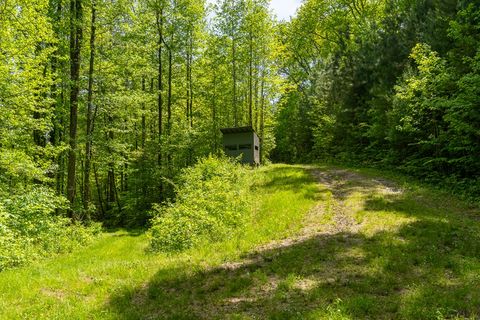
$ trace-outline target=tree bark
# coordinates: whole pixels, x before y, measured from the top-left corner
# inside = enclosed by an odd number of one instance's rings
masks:
[[[169,62],[168,69],[168,87],[167,108],[167,137],[170,137],[171,125],[172,109],[172,76],[173,58],[173,54],[171,45],[170,43],[170,47],[168,49],[168,64]]]
[[[54,81],[51,88],[52,96],[54,100],[53,105],[54,111],[53,126],[51,134],[52,140],[52,145],[59,146],[63,139],[63,108],[64,104],[63,97],[64,97],[63,90],[64,90],[63,85],[58,85],[57,81]],[[58,39],[62,39],[62,35],[60,32],[60,23],[62,12],[62,1],[58,1],[55,7],[53,2],[51,2],[52,17],[55,34]],[[57,162],[58,168],[55,173],[55,185],[57,194],[59,195],[63,193],[62,187],[63,181],[63,151],[54,159]],[[51,68],[52,72],[55,76],[55,80],[61,79],[63,78],[58,76],[61,71],[62,73],[62,65],[59,61],[58,56],[60,54],[58,46],[51,58]]]
[[[249,41],[249,96],[248,100],[249,106],[249,125],[252,126],[253,124],[253,32],[250,28]]]
[[[191,121],[190,116],[191,111],[190,113],[191,107],[190,109],[190,104],[191,98],[190,100],[191,90],[190,76],[191,60],[191,55],[190,46],[191,45],[187,44],[186,57],[186,84],[187,82],[186,91],[186,108],[185,113],[188,124]],[[187,33],[187,37],[191,37],[190,30]],[[191,39],[186,40],[189,42],[190,40]]]
[[[218,126],[216,100],[216,90],[217,80],[216,69],[212,67],[213,76],[212,97],[212,112],[213,132],[212,136],[213,140],[213,146],[214,152],[218,152],[218,143],[217,134]]]
[[[97,170],[95,164],[93,165],[95,180],[97,190],[98,198],[98,199],[102,216],[105,216],[105,212],[103,204],[103,200],[102,196],[101,187],[99,182]]]
[[[70,114],[69,137],[68,167],[67,190],[67,198],[70,203],[69,216],[75,219],[73,209],[76,193],[76,159],[77,137],[78,98],[79,92],[79,83],[81,51],[82,34],[83,13],[82,0],[71,0],[70,3]]]
[[[95,23],[96,17],[96,7],[95,0],[93,0],[91,10],[92,10],[91,23],[90,46],[90,55],[88,79],[87,113],[86,118],[86,134],[85,157],[84,182],[84,208],[87,213],[91,197],[90,180],[91,163],[92,155],[93,128],[92,124],[93,120],[93,78],[94,70],[95,48],[95,41],[96,27]]]
[[[146,133],[146,116],[145,111],[146,113],[145,107],[146,109],[145,102],[143,102],[142,104],[142,108],[141,127],[142,132],[141,135],[141,147],[143,151],[145,149]],[[146,90],[145,79],[146,78],[142,77],[142,91],[145,92]]]
[[[163,8],[156,12],[156,20],[158,35],[158,43],[157,41],[158,49],[158,75],[157,73],[158,81],[158,139],[159,143],[158,152],[158,164],[161,168],[162,164],[162,149],[161,151],[163,124],[163,99],[162,95],[163,91],[163,73],[162,60],[163,38]]]
[[[255,80],[253,92],[254,92],[254,122],[253,126],[255,130],[259,130],[259,124],[258,126],[259,120],[259,99],[258,95],[259,85],[259,75],[258,68],[259,70],[258,61],[257,59],[255,66]]]
[[[191,32],[190,37],[189,49],[190,53],[189,58],[190,59],[189,66],[189,75],[190,101],[189,106],[190,106],[189,110],[190,118],[190,127],[193,128],[193,103],[194,99],[193,80],[192,74],[193,56],[193,32]]]
[[[231,31],[230,29],[231,35],[230,33],[232,44],[232,76],[233,88],[232,103],[232,107],[234,114],[234,127],[238,127],[238,115],[237,92],[237,81],[236,58],[236,38],[235,32],[236,34],[235,25],[236,21],[235,21],[234,17],[231,17],[230,25]],[[235,0],[231,0],[231,10],[235,10]]]
[[[166,127],[168,143],[170,143],[171,129],[172,107],[172,76],[173,58],[173,54],[171,45],[168,49],[168,86],[167,109],[167,123]],[[168,148],[166,154],[166,167],[168,172],[170,170],[171,162],[172,158],[170,148]],[[172,37],[173,39],[173,34]]]
[[[261,100],[260,105],[261,103],[260,109],[261,107],[260,114],[260,138],[261,142],[260,151],[260,163],[263,163],[263,159],[264,153],[263,148],[264,150],[264,130],[265,126],[264,122],[265,116],[265,103],[264,90],[265,82],[264,75],[262,72],[261,87]]]
[[[107,182],[107,203],[108,209],[111,209],[110,204],[114,202],[115,202],[116,198],[115,181],[115,165],[113,161],[112,161],[108,163]],[[111,127],[108,131],[107,138],[110,145],[113,144],[114,139],[115,137],[112,129]],[[108,116],[108,123],[112,124],[113,122],[113,118],[112,116]],[[109,152],[112,153],[113,152],[113,148],[109,145]]]
[[[234,126],[238,128],[238,115],[237,94],[237,85],[236,64],[236,45],[234,35],[232,37],[232,71],[233,91],[233,95],[232,100],[234,115]]]

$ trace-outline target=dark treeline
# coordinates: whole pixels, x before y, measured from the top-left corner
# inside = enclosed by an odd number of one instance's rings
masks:
[[[474,1],[438,0],[392,0],[384,1],[348,0],[307,0],[291,23],[281,25],[279,32],[282,48],[281,71],[292,84],[283,95],[280,103],[276,133],[277,146],[272,157],[278,161],[313,161],[317,159],[335,159],[343,161],[360,162],[399,168],[408,173],[424,178],[453,183],[461,189],[478,194],[480,190],[480,45],[480,5]]]

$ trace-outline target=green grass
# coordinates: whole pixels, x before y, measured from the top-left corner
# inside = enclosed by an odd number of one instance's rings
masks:
[[[20,269],[6,271],[0,274],[0,319],[132,319],[165,317],[169,316],[174,318],[193,317],[188,307],[191,293],[187,291],[177,296],[175,288],[163,291],[164,283],[173,283],[203,274],[227,261],[238,260],[259,245],[274,239],[286,237],[293,234],[301,228],[302,219],[315,202],[315,195],[318,187],[304,168],[278,165],[259,169],[256,174],[255,197],[254,205],[255,217],[241,233],[232,234],[231,239],[220,243],[210,244],[176,255],[154,254],[148,253],[148,240],[146,235],[124,231],[103,234],[95,244],[75,253]],[[246,277],[230,280],[228,286],[234,292],[251,283]],[[210,290],[205,287],[197,290]],[[223,287],[221,281],[217,286]],[[169,293],[175,297],[168,297]]]
[[[305,319],[478,319],[480,315],[480,211],[445,193],[412,183],[400,177],[388,176],[392,182],[384,180],[382,172],[369,170],[341,170],[329,166],[307,167],[276,165],[256,170],[254,218],[242,232],[233,233],[230,239],[220,243],[204,245],[180,254],[149,254],[146,250],[148,243],[147,236],[125,231],[105,234],[93,245],[79,252],[21,269],[0,273],[0,319]],[[309,172],[316,174],[321,183],[316,184]]]

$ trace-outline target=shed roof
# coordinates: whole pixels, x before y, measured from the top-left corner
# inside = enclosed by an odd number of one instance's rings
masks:
[[[247,127],[242,127],[224,128],[220,129],[220,131],[224,134],[243,133],[254,132],[255,134],[255,130],[250,126],[245,126]]]

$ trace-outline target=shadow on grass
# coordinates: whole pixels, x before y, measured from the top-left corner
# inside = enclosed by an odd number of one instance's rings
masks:
[[[297,192],[295,193],[303,192],[303,196],[308,199],[319,200],[321,199],[318,186],[313,182],[310,170],[306,170],[302,167],[292,166],[276,166],[269,170],[268,176],[269,180],[263,183],[260,187],[262,192],[271,193],[282,191]]]
[[[142,228],[134,228],[130,229],[115,227],[116,228],[110,227],[106,228],[103,228],[103,232],[107,233],[111,233],[113,237],[137,237],[142,235],[146,233],[146,229]]]
[[[480,234],[477,219],[436,208],[426,207],[422,202],[407,193],[382,197],[371,197],[364,203],[364,209],[378,215],[379,220],[384,213],[406,215],[414,219],[393,231],[381,231],[369,236],[362,233],[341,232],[320,234],[298,241],[248,254],[240,263],[229,263],[199,272],[185,265],[170,269],[161,269],[143,286],[114,293],[106,307],[120,319],[316,319],[430,319],[480,317]],[[295,185],[300,181],[293,179],[278,179],[266,187],[273,188]],[[332,191],[339,198],[346,196],[345,191],[353,192],[362,185],[353,183],[351,191],[348,186]]]

